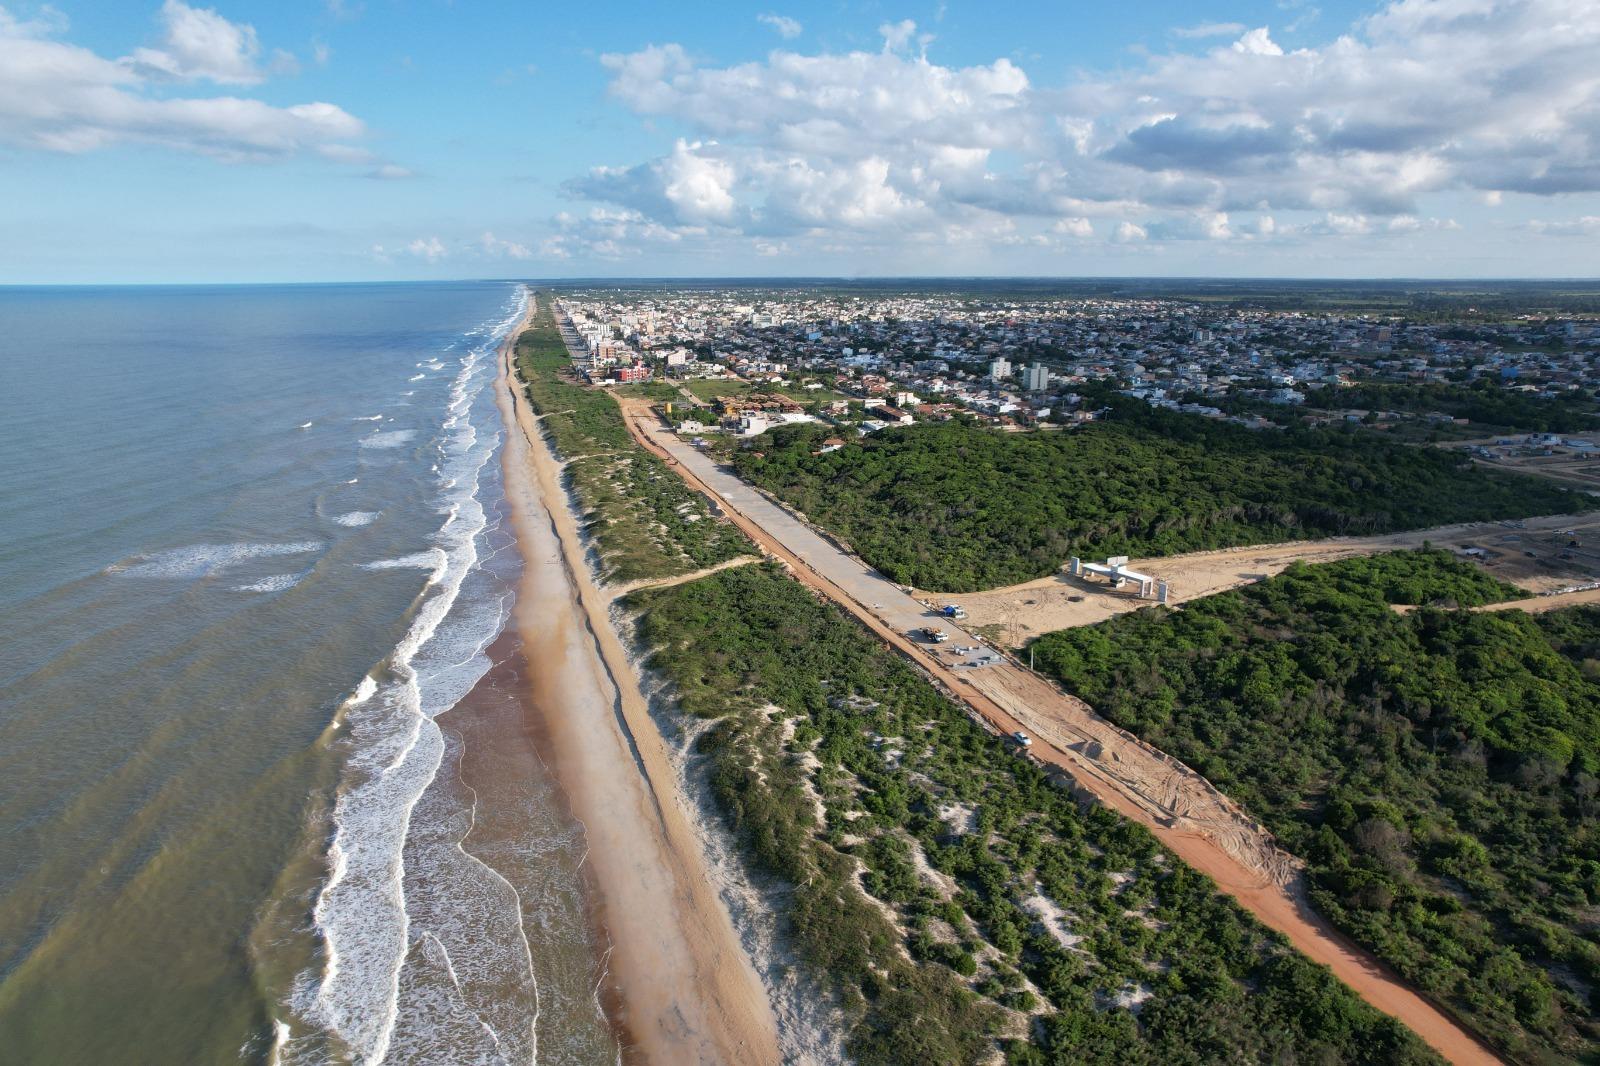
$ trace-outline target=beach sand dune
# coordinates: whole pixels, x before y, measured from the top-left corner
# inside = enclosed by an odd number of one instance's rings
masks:
[[[611,946],[607,992],[629,1062],[776,1064],[779,1056],[774,1016],[766,993],[708,877],[665,744],[656,730],[627,654],[608,617],[609,600],[598,591],[584,564],[584,546],[559,478],[558,466],[511,371],[509,339],[502,354],[497,396],[508,430],[503,456],[506,490],[525,567],[513,617],[528,663],[527,711],[550,746],[548,759],[585,830],[589,849],[586,866],[599,923]]]

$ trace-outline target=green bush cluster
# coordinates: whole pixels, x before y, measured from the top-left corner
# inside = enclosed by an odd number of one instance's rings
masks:
[[[1417,1063],[1438,1061],[1402,1026],[1364,1004],[1332,976],[1285,945],[1163,848],[1147,831],[1103,807],[1082,805],[1035,764],[980,727],[908,663],[887,650],[851,619],[769,565],[732,569],[682,586],[635,593],[628,599],[653,666],[670,680],[684,712],[714,721],[700,739],[717,803],[755,866],[788,885],[781,897],[789,935],[803,961],[840,999],[853,1059],[866,1065],[982,1062],[999,1048],[1015,1064]]]
[[[1189,603],[1180,612],[1151,607],[1093,627],[1045,635],[1033,645],[1037,664],[1112,720],[1194,767],[1267,823],[1283,844],[1310,864],[1315,906],[1507,1053],[1525,1062],[1600,1062],[1600,951],[1593,932],[1600,898],[1600,803],[1600,670],[1600,608],[1578,608],[1542,615],[1453,609],[1524,595],[1441,551],[1417,551],[1291,569],[1269,582]],[[1390,607],[1399,602],[1432,605],[1403,616]]]
[[[828,426],[802,425],[775,429],[739,451],[733,459],[739,474],[774,493],[850,543],[868,562],[896,581],[922,588],[960,593],[1049,575],[1070,556],[1157,555],[1308,537],[1380,533],[1442,524],[1579,510],[1584,499],[1545,481],[1476,469],[1463,457],[1435,449],[1403,446],[1366,433],[1296,429],[1259,431],[1117,398],[1107,419],[1072,431],[1005,433],[961,421],[883,430],[845,448],[817,455]]]
[[[1480,424],[1508,430],[1563,433],[1600,428],[1600,414],[1593,395],[1584,391],[1574,391],[1549,399],[1510,390],[1486,378],[1470,384],[1410,384],[1370,382],[1341,388],[1316,390],[1308,394],[1307,404],[1423,414],[1439,412]]]
[[[567,481],[583,508],[586,532],[593,538],[607,581],[619,582],[668,576],[702,568],[750,553],[750,545],[732,525],[713,516],[703,497],[689,489],[664,463],[632,442],[615,401],[603,393],[563,378],[572,364],[547,305],[517,341],[514,355],[530,400],[557,451],[568,459]]]

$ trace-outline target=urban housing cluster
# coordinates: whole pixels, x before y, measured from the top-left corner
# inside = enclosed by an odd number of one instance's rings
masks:
[[[1176,410],[1264,429],[1284,422],[1261,411],[1306,407],[1305,421],[1456,420],[1444,412],[1379,412],[1343,404],[1338,389],[1366,382],[1469,383],[1488,378],[1496,387],[1548,397],[1600,388],[1600,321],[1529,315],[1501,323],[1420,323],[1393,316],[1261,310],[1164,299],[1053,298],[989,299],[937,294],[859,295],[742,288],[710,291],[574,290],[556,302],[559,319],[578,338],[578,369],[594,383],[668,382],[682,399],[667,411],[684,432],[758,434],[778,423],[821,419],[857,433],[962,415],[1009,430],[1091,421],[1108,390]]]

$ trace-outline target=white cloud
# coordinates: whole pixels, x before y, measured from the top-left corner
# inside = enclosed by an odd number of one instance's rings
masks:
[[[1146,240],[1149,235],[1145,228],[1127,221],[1123,221],[1118,224],[1115,230],[1114,240],[1119,243],[1133,243]]]
[[[1596,0],[1394,0],[1320,47],[1285,49],[1267,28],[1215,23],[1173,31],[1186,39],[1221,38],[1215,46],[1151,57],[1130,69],[1039,87],[1009,58],[963,67],[934,62],[911,20],[882,25],[883,51],[809,54],[780,49],[760,61],[718,66],[698,63],[675,43],[604,56],[612,97],[643,118],[665,120],[690,133],[667,154],[629,166],[602,167],[566,188],[674,231],[697,227],[756,241],[796,238],[846,245],[863,234],[897,234],[902,241],[1001,241],[1025,244],[1071,236],[1082,220],[1105,219],[1101,239],[1250,241],[1382,236],[1445,229],[1455,224],[1427,218],[1428,201],[1448,193],[1600,194],[1600,81],[1591,58],[1600,51]],[[1303,18],[1316,9],[1298,1],[1286,9]]]
[[[446,257],[448,253],[446,248],[437,236],[414,239],[407,244],[406,251],[413,256],[424,259],[431,263],[436,262]]]
[[[1094,232],[1092,224],[1088,218],[1080,217],[1069,217],[1057,220],[1051,227],[1052,232],[1062,236],[1080,239],[1088,239],[1094,236]]]
[[[1576,219],[1561,221],[1534,220],[1528,224],[1528,228],[1537,233],[1568,237],[1600,237],[1600,216],[1584,216]]]
[[[1247,28],[1243,23],[1233,22],[1208,22],[1191,26],[1175,28],[1170,31],[1174,36],[1193,39],[1235,35],[1243,32]]]
[[[1153,221],[1141,228],[1145,236],[1158,240],[1207,240],[1216,241],[1232,239],[1235,235],[1228,214],[1224,212],[1197,212]]]
[[[415,176],[413,171],[405,167],[393,164],[382,164],[369,171],[364,175],[368,178],[376,180],[405,180]]]
[[[1280,46],[1271,40],[1269,29],[1265,26],[1248,31],[1232,44],[1232,49],[1237,52],[1249,55],[1280,56],[1284,54]]]
[[[60,20],[19,21],[0,8],[0,142],[58,152],[84,152],[117,144],[141,143],[203,154],[230,161],[276,158],[306,153],[341,162],[370,163],[370,154],[353,143],[366,134],[362,122],[334,104],[318,102],[281,107],[238,96],[191,96],[156,94],[153,83],[175,79],[241,83],[260,79],[254,31],[170,1],[163,10],[169,30],[160,49],[141,49],[125,59],[106,59],[87,49],[54,38],[65,29]]]
[[[885,23],[878,26],[878,31],[884,40],[884,50],[890,52],[898,52],[904,50],[914,38],[916,33],[916,23],[912,20],[906,19],[895,23]]]
[[[497,257],[501,256],[518,260],[526,260],[532,257],[531,251],[523,244],[498,238],[494,233],[485,230],[480,239],[480,247],[486,255]]]
[[[792,17],[771,13],[765,13],[757,16],[757,20],[773,29],[781,37],[786,40],[798,37],[804,31],[801,23]]]
[[[160,15],[165,33],[160,44],[154,47],[136,49],[125,61],[142,75],[187,80],[208,80],[222,84],[252,85],[263,81],[257,62],[260,50],[255,29],[250,25],[232,23],[212,9],[190,7],[179,0],[165,0]]]
[[[32,19],[19,19],[4,8],[0,6],[0,36],[44,37],[65,33],[69,27],[70,23],[66,15],[47,3],[40,8]]]

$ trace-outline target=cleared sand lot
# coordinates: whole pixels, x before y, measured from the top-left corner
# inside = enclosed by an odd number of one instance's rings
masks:
[[[1170,604],[1179,604],[1275,576],[1296,561],[1327,562],[1424,545],[1456,550],[1477,549],[1483,553],[1480,561],[1491,574],[1532,592],[1543,593],[1600,578],[1600,512],[1581,515],[1552,516],[1500,523],[1464,524],[1390,535],[1292,542],[1133,560],[1129,565],[1133,570],[1170,582]],[[1020,584],[977,593],[952,594],[918,591],[917,598],[934,603],[959,603],[967,612],[964,628],[982,632],[1004,646],[1019,647],[1046,632],[1094,624],[1153,603],[1110,588],[1104,583],[1081,580],[1064,572]]]
[[[1300,862],[1281,850],[1266,829],[1190,768],[1128,734],[1013,659],[998,656],[980,665],[956,658],[978,644],[969,623],[938,622],[951,638],[945,645],[916,640],[916,630],[933,622],[928,608],[816,530],[664,427],[646,402],[618,396],[627,427],[641,445],[655,453],[796,578],[851,613],[890,646],[916,661],[933,680],[1003,736],[1023,729],[1035,739],[1029,756],[1068,775],[1078,788],[1149,829],[1184,862],[1211,877],[1220,889],[1314,960],[1325,965],[1367,1002],[1400,1019],[1451,1063],[1499,1063],[1499,1057],[1308,906]]]

